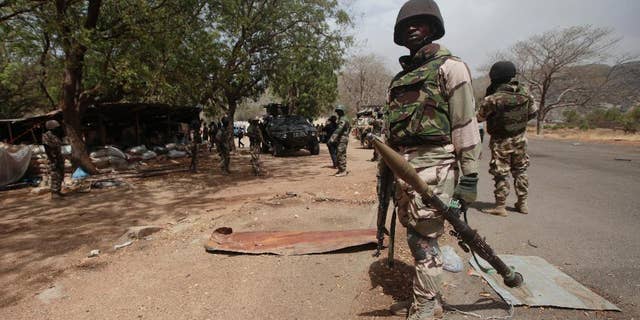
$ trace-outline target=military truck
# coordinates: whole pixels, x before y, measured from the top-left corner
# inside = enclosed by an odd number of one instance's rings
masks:
[[[317,130],[308,120],[301,116],[297,115],[290,115],[286,106],[279,104],[270,104],[265,106],[268,115],[263,118],[263,123],[261,127],[265,141],[262,147],[262,151],[266,153],[270,151],[275,156],[281,156],[285,153],[305,149],[309,151],[312,155],[318,155],[320,149]]]
[[[360,141],[362,147],[369,149],[374,148],[371,144],[366,138],[368,134],[372,132],[373,128],[372,124],[375,119],[376,114],[380,107],[381,106],[364,106],[359,108],[359,111],[356,113],[357,117],[356,116],[353,132],[354,136]]]

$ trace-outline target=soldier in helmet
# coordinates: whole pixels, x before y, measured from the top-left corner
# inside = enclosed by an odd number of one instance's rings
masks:
[[[494,64],[490,71],[491,83],[486,92],[486,96],[480,104],[477,115],[478,121],[487,121],[487,131],[491,135],[490,146],[492,156],[489,171],[494,177],[495,187],[495,207],[484,211],[488,213],[501,216],[506,216],[506,200],[509,194],[509,184],[507,179],[510,171],[514,181],[514,188],[518,199],[515,205],[517,211],[524,214],[528,213],[527,199],[528,195],[528,179],[526,171],[529,165],[529,158],[526,152],[527,141],[525,137],[527,122],[535,117],[537,113],[537,108],[531,95],[526,87],[513,79],[516,75],[516,66],[510,61],[501,61]]]
[[[349,140],[349,136],[351,125],[350,121],[346,115],[344,106],[338,105],[335,109],[337,116],[337,127],[329,139],[328,144],[334,146],[336,151],[336,159],[338,170],[335,175],[337,177],[343,177],[347,175],[347,148]]]
[[[388,102],[385,107],[385,137],[389,145],[404,156],[436,194],[445,201],[456,200],[466,206],[476,200],[478,175],[478,157],[480,149],[479,131],[475,115],[475,105],[470,73],[465,63],[443,46],[433,42],[443,37],[445,33],[444,23],[437,4],[431,0],[410,0],[403,5],[399,12],[394,31],[394,42],[409,49],[409,55],[399,58],[403,70],[395,76],[390,85]],[[442,316],[441,287],[442,258],[437,239],[444,233],[444,220],[441,213],[423,201],[421,196],[407,184],[398,179],[395,198],[399,220],[407,229],[407,240],[414,259],[415,273],[413,280],[413,298],[408,311],[408,319],[415,320],[433,319]],[[398,313],[405,309],[406,302],[401,302],[392,306],[392,312]]]
[[[251,162],[254,173],[257,177],[261,174],[262,170],[260,160],[260,155],[263,142],[264,144],[264,139],[261,130],[259,126],[259,118],[251,119],[249,126],[247,130],[247,134],[250,140],[250,148]]]
[[[383,111],[379,110],[376,113],[376,119],[373,121],[372,126],[372,130],[371,134],[377,137],[381,137],[382,135],[383,130],[384,126]],[[379,157],[377,152],[374,148],[373,156],[371,160],[372,162],[379,161]]]
[[[49,161],[50,169],[50,190],[52,199],[58,199],[64,196],[61,191],[61,187],[64,176],[64,160],[61,151],[63,132],[62,128],[59,122],[55,120],[50,120],[45,123],[46,132],[42,136],[42,141]]]

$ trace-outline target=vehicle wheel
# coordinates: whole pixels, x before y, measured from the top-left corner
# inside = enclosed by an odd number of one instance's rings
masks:
[[[315,142],[309,149],[311,155],[318,155],[320,151],[320,148],[319,143]]]

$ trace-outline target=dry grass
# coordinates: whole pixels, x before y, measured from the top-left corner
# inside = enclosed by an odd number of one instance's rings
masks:
[[[543,136],[537,136],[536,133],[535,127],[530,127],[528,130],[528,136],[535,138],[540,137],[544,138],[569,140],[586,141],[606,143],[630,145],[640,145],[640,134],[625,134],[622,130],[604,129],[601,128],[586,130],[562,128],[564,129],[545,129]]]

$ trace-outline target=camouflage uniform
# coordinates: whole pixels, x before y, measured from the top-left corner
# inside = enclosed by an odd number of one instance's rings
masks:
[[[216,144],[217,144],[216,148],[218,152],[220,159],[220,167],[224,175],[225,174],[229,174],[230,155],[229,140],[228,127],[222,125],[218,130],[216,134]]]
[[[61,152],[62,140],[50,130],[47,130],[42,136],[42,141],[49,161],[50,169],[50,189],[52,194],[60,194],[62,182],[64,178],[64,159]]]
[[[453,56],[446,48],[434,43],[426,45],[413,56],[405,56],[400,59],[403,69],[392,81],[389,90],[389,98],[386,107],[385,132],[387,143],[404,156],[424,180],[446,204],[453,196],[459,170],[465,175],[477,175],[478,169],[477,159],[480,148],[480,138],[476,120],[471,76],[465,63]],[[438,239],[444,231],[444,219],[441,214],[422,201],[421,196],[407,184],[398,179],[395,198],[400,222],[407,228],[407,240],[415,261],[416,273],[413,282],[413,303],[411,314],[416,314],[420,309],[428,308],[440,294],[440,275],[442,271],[442,261],[438,244]]]
[[[517,195],[519,204],[525,204],[528,197],[528,178],[526,171],[529,165],[529,157],[526,152],[527,140],[525,136],[527,123],[537,111],[533,98],[524,86],[515,81],[498,86],[495,93],[484,98],[479,107],[477,116],[479,121],[487,120],[487,131],[491,135],[490,146],[492,156],[489,172],[494,176],[495,186],[494,194],[497,206],[504,206],[509,193],[509,184],[507,179],[510,171],[514,179],[514,188]]]
[[[251,123],[247,130],[247,134],[250,140],[250,146],[251,162],[254,173],[257,176],[261,174],[262,170],[260,160],[261,147],[264,142],[263,136],[258,124],[256,123]]]
[[[329,143],[332,144],[337,145],[336,150],[336,157],[338,170],[338,174],[346,172],[347,166],[347,150],[349,139],[349,134],[351,130],[351,123],[347,116],[343,116],[338,119],[338,124],[336,129],[330,139]]]

